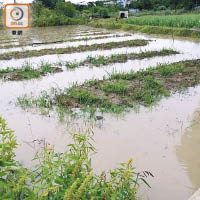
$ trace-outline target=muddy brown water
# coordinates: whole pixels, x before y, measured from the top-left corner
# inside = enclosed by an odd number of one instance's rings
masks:
[[[79,53],[64,55],[54,55],[37,57],[7,61],[0,61],[0,68],[14,67],[16,68],[21,67],[23,63],[27,61],[37,65],[41,60],[52,63],[78,60],[79,61],[83,60],[89,55],[110,55],[116,53],[137,52],[149,50],[160,50],[165,47],[180,51],[181,55],[175,55],[163,57],[156,57],[148,59],[129,61],[124,64],[121,63],[98,68],[81,67],[68,72],[63,66],[64,72],[48,76],[38,80],[34,80],[17,82],[6,82],[0,81],[0,115],[6,119],[10,127],[14,130],[20,144],[20,146],[17,151],[17,159],[21,161],[24,166],[32,166],[31,160],[36,152],[40,150],[44,141],[54,145],[57,151],[62,151],[69,142],[71,142],[70,133],[74,133],[80,129],[92,128],[95,134],[97,154],[93,155],[93,165],[96,173],[116,167],[118,167],[120,162],[126,161],[132,156],[137,171],[147,170],[154,174],[155,178],[148,178],[148,181],[152,188],[150,189],[144,186],[141,187],[139,195],[142,200],[187,200],[192,193],[200,186],[200,86],[193,88],[189,88],[187,92],[179,94],[177,93],[166,99],[162,99],[157,106],[150,108],[141,108],[139,112],[132,111],[120,116],[105,114],[103,121],[99,121],[95,123],[69,119],[64,122],[60,122],[56,117],[55,113],[51,113],[50,117],[40,115],[38,111],[34,110],[24,111],[11,102],[16,101],[16,97],[26,94],[38,95],[43,90],[50,90],[51,87],[57,87],[61,88],[68,87],[74,82],[82,83],[85,79],[90,79],[94,77],[100,79],[109,72],[114,70],[127,72],[132,69],[136,70],[148,68],[150,66],[155,66],[159,63],[168,63],[195,58],[200,58],[200,45],[199,41],[179,38],[174,39],[169,37],[163,38],[159,36],[149,36],[142,34],[133,34],[130,38],[141,39],[151,39],[152,41],[147,47],[123,48],[110,50]],[[48,41],[73,38],[77,37],[84,37],[85,34],[106,32],[104,30],[96,29],[84,26],[68,26],[66,27],[59,27],[37,28],[28,30],[21,40],[25,40],[28,36],[34,41]],[[5,37],[5,32],[0,32],[0,38]],[[112,41],[112,39],[100,40],[104,42]],[[110,32],[114,35],[117,32]],[[94,40],[93,43],[100,42]]]

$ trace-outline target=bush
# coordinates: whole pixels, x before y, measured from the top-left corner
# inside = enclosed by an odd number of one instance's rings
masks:
[[[143,172],[143,175],[139,173],[135,173],[135,170],[132,166],[132,158],[126,163],[122,163],[120,168],[115,169],[109,172],[108,174],[104,172],[100,175],[95,175],[91,166],[91,160],[89,156],[90,154],[95,152],[95,150],[91,143],[93,140],[89,129],[85,134],[73,134],[74,143],[67,146],[67,150],[62,153],[56,153],[52,147],[46,144],[43,151],[34,159],[38,163],[31,169],[23,168],[18,162],[14,160],[15,156],[14,152],[17,146],[16,139],[13,134],[13,131],[8,128],[4,119],[0,117],[0,195],[1,199],[34,200],[55,200],[59,199],[68,200],[75,200],[79,199],[84,200],[92,199],[97,200],[108,200],[112,199],[119,200],[135,200],[139,184],[140,180],[141,181],[147,184],[145,180],[143,179],[144,175],[152,174],[148,172]]]
[[[98,13],[99,15],[100,16],[104,18],[108,17],[109,15],[108,9],[104,8],[100,8]]]

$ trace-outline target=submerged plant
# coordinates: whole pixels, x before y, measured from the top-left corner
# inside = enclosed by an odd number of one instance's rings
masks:
[[[16,68],[9,68],[1,70],[0,71],[0,78],[11,81],[26,80],[37,78],[47,75],[49,73],[63,72],[62,71],[62,69],[58,67],[52,67],[51,64],[43,62],[37,67],[39,68],[35,68],[28,62],[25,62],[21,68],[14,69]]]

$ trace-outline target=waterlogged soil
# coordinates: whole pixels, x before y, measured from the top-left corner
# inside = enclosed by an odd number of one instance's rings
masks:
[[[124,37],[131,36],[130,34],[126,34],[124,35],[114,35],[106,36],[90,37],[85,37],[75,38],[67,40],[60,40],[49,42],[37,42],[24,44],[20,43],[22,44],[13,43],[12,41],[12,44],[6,44],[5,41],[3,45],[2,46],[0,42],[0,49],[8,49],[22,47],[31,46],[42,45],[57,44],[66,42],[70,42],[85,41],[97,40],[101,39],[114,38]]]
[[[77,52],[92,51],[100,49],[101,50],[106,50],[115,48],[130,47],[144,46],[147,45],[149,41],[143,40],[138,40],[140,39],[136,40],[132,40],[119,42],[113,42],[101,44],[85,45],[81,45],[77,47],[72,47],[53,49],[49,49],[35,50],[31,50],[20,52],[13,52],[2,54],[0,54],[0,60],[10,60],[14,58],[16,59],[23,58],[38,56],[56,54],[67,54]]]
[[[166,65],[161,65],[155,68],[151,68],[144,71],[125,73],[121,73],[111,74],[109,79],[88,81],[80,86],[74,86],[70,89],[66,89],[65,92],[54,92],[54,94],[46,96],[42,96],[37,99],[24,97],[18,99],[18,103],[23,107],[30,107],[35,104],[42,107],[51,109],[54,105],[60,108],[71,110],[74,108],[80,108],[89,111],[93,108],[92,111],[93,111],[99,108],[101,111],[112,112],[122,112],[124,108],[133,107],[137,104],[141,104],[145,106],[150,106],[160,100],[164,96],[169,96],[170,93],[182,90],[186,88],[194,86],[200,83],[200,60],[190,60],[182,62]],[[43,102],[45,98],[46,104]]]
[[[51,74],[40,79],[36,79],[21,81],[10,81],[4,82],[0,80],[0,114],[7,120],[9,127],[13,129],[20,145],[16,153],[17,159],[25,166],[32,166],[32,159],[37,152],[47,143],[54,145],[57,151],[62,152],[67,144],[71,143],[70,136],[71,133],[82,132],[88,128],[92,129],[94,133],[95,145],[97,154],[93,155],[93,159],[92,164],[98,174],[103,170],[108,170],[119,166],[119,163],[127,161],[132,156],[137,171],[142,171],[146,170],[152,172],[155,177],[147,179],[152,188],[142,187],[139,195],[142,200],[187,200],[195,190],[200,187],[199,168],[199,141],[200,137],[199,130],[199,117],[193,114],[199,111],[200,103],[200,86],[190,87],[182,93],[176,93],[167,98],[163,98],[157,105],[150,108],[141,106],[139,112],[131,111],[123,115],[118,116],[109,114],[104,114],[102,120],[93,123],[84,121],[80,119],[72,120],[69,115],[65,117],[69,120],[61,122],[56,118],[56,114],[53,112],[48,116],[39,115],[37,111],[33,110],[25,111],[9,102],[15,102],[19,96],[26,94],[29,95],[39,96],[42,90],[50,91],[52,87],[62,89],[71,87],[72,83],[76,82],[80,85],[89,79],[95,78],[101,80],[110,73],[114,71],[128,73],[132,70],[136,71],[150,67],[154,67],[159,63],[169,63],[178,62],[191,59],[200,59],[200,42],[189,39],[156,37],[150,35],[134,34],[135,39],[153,40],[148,45],[144,46],[119,48],[107,50],[101,50],[68,54],[51,55],[47,55],[22,59],[4,60],[0,60],[0,69],[7,69],[7,67],[21,68],[23,63],[30,62],[37,66],[41,61],[54,63],[68,61],[72,62],[85,60],[89,56],[109,56],[113,54],[139,53],[146,51],[161,51],[163,48],[172,49],[182,53],[181,54],[143,59],[130,60],[125,63],[117,63],[99,68],[93,68],[83,67],[72,70],[65,70],[61,73]],[[64,26],[60,27],[35,28],[25,31],[23,38],[20,39],[20,44],[23,44],[22,40],[36,42],[46,42],[62,40],[67,40],[79,36],[83,38],[85,34],[90,34],[106,31],[83,26]],[[9,40],[7,32],[1,31],[0,34],[1,39]],[[101,116],[100,112],[96,114]],[[51,48],[55,48],[53,44]]]

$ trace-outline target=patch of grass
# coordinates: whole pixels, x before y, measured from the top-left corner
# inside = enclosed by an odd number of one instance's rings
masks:
[[[79,63],[67,62],[66,61],[65,65],[67,69],[73,69],[79,67]]]
[[[4,80],[15,81],[23,80],[27,80],[41,77],[46,75],[49,73],[53,73],[62,72],[62,69],[57,67],[52,67],[51,64],[42,62],[39,68],[35,69],[31,66],[31,64],[27,62],[22,67],[22,68],[17,69],[9,68],[0,70],[0,78]]]
[[[137,40],[130,40],[118,42],[111,42],[99,44],[85,45],[80,45],[77,47],[71,47],[54,49],[50,49],[34,50],[30,50],[19,52],[9,52],[4,54],[0,54],[0,60],[10,60],[14,58],[17,59],[22,58],[26,58],[30,57],[46,55],[59,54],[66,54],[76,52],[92,51],[99,50],[107,50],[115,48],[129,47],[138,46],[143,46],[147,45],[149,41],[136,39]]]
[[[190,60],[176,63],[160,65],[154,68],[151,67],[146,70],[141,70],[137,72],[132,71],[128,73],[118,73],[110,74],[109,79],[87,81],[81,85],[75,85],[68,89],[62,90],[54,90],[54,92],[48,95],[48,98],[41,105],[41,99],[45,95],[41,95],[39,98],[31,97],[22,97],[18,99],[17,103],[23,107],[29,107],[33,106],[44,107],[48,107],[48,105],[53,105],[61,108],[67,112],[71,112],[73,108],[79,108],[83,111],[90,111],[92,116],[98,108],[102,112],[110,112],[119,113],[134,107],[137,105],[151,106],[158,102],[163,96],[168,97],[171,92],[181,90],[188,87],[194,86],[200,83],[200,72],[199,70],[200,60]]]
[[[145,77],[144,76],[143,88],[137,89],[134,90],[133,94],[133,98],[137,101],[142,102],[145,106],[151,105],[155,102],[156,102],[162,98],[163,96],[167,96],[168,95],[167,91],[164,90],[163,86],[160,82],[160,81],[154,78],[154,77],[150,75]]]
[[[110,64],[117,63],[124,63],[128,61],[129,60],[141,59],[154,57],[155,56],[164,56],[176,54],[180,53],[171,49],[163,49],[160,51],[149,51],[138,53],[117,54],[114,54],[110,56],[98,56],[96,57],[88,56],[87,59],[79,63],[77,62],[71,63],[73,62],[67,62],[66,65],[67,68],[75,68],[81,66],[85,66],[90,65],[98,67],[103,66]]]
[[[166,65],[164,68],[162,64],[159,68],[158,66],[158,69],[159,71],[162,76],[166,77],[174,75],[174,74],[183,72],[185,68],[184,67],[181,63],[177,63],[177,64],[172,65],[174,66],[170,66]]]
[[[118,82],[107,82],[102,85],[101,89],[106,92],[109,93],[123,94],[124,96],[128,91],[128,86],[126,82],[125,81],[122,81]]]

